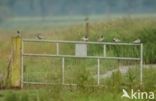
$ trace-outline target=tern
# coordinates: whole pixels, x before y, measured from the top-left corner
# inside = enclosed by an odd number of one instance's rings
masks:
[[[103,42],[104,40],[104,36],[102,34],[99,39],[96,41]]]
[[[88,41],[88,37],[86,35],[81,38],[83,41]]]
[[[141,43],[141,40],[139,39],[137,39],[132,42],[134,43]]]
[[[42,39],[46,38],[40,34],[43,34],[41,33],[37,33],[36,35],[37,39],[41,40]]]
[[[117,38],[113,38],[113,41],[116,42],[120,42],[121,40]]]
[[[17,36],[21,37],[21,34],[19,30],[17,30]]]

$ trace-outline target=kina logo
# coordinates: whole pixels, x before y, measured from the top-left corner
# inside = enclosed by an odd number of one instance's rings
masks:
[[[142,92],[140,90],[134,91],[132,88],[129,94],[124,88],[122,91],[123,93],[121,97],[122,98],[135,99],[143,99],[141,100],[146,99],[146,100],[151,99],[155,99],[155,95],[154,92],[144,92],[146,91]]]

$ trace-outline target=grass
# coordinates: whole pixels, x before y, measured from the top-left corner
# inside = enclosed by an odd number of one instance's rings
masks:
[[[84,84],[96,84],[96,79],[92,77],[97,73],[96,65],[97,61],[93,59],[88,60],[82,59],[65,59],[65,82],[76,83],[81,85],[77,87],[67,86],[69,87],[59,85],[55,86],[48,86],[44,87],[40,86],[32,87],[31,85],[27,85],[24,89],[20,90],[4,90],[0,91],[0,101],[69,101],[115,101],[130,101],[127,99],[121,99],[122,88],[129,89],[133,88],[135,89],[141,89],[147,91],[154,90],[156,83],[154,79],[156,73],[154,68],[144,69],[144,87],[140,88],[139,81],[139,69],[136,61],[133,62],[129,61],[102,60],[101,61],[101,74],[118,67],[123,65],[136,65],[134,69],[130,69],[127,74],[122,74],[119,72],[114,72],[111,78],[109,78],[106,80],[101,80],[101,83],[104,84],[104,87],[85,87]],[[140,38],[144,44],[144,62],[149,64],[151,63],[155,63],[156,59],[155,55],[156,53],[156,34],[155,36],[156,28],[156,22],[155,18],[123,18],[110,21],[98,21],[90,23],[89,40],[96,41],[99,36],[104,35],[106,41],[112,41],[113,37],[119,38],[124,42],[131,42],[136,39]],[[25,57],[24,68],[25,73],[23,78],[28,81],[33,81],[54,82],[61,83],[61,58],[43,58]],[[35,38],[34,33],[44,33],[45,39],[74,40],[78,40],[82,37],[85,32],[84,23],[77,23],[79,24],[69,26],[56,28],[51,26],[50,21],[48,24],[36,26],[31,26],[23,27],[19,27],[24,38]],[[1,71],[6,71],[7,63],[10,50],[10,42],[5,40],[10,40],[10,36],[15,35],[19,22],[17,26],[9,28],[0,28],[0,59],[0,73],[5,73]],[[131,49],[133,47],[128,47],[120,46],[122,47],[107,46],[108,56],[139,56],[138,47]],[[25,52],[44,53],[56,53],[56,50],[54,49],[55,45],[51,44],[32,44],[26,43]],[[89,45],[88,55],[102,55],[102,46]],[[62,44],[61,47],[61,54],[74,54],[73,44],[69,46]],[[6,24],[5,26],[9,25],[9,21]]]
[[[122,92],[122,88],[124,88],[128,90],[132,89],[132,88],[136,90],[136,89],[140,89],[139,86],[140,85],[136,85],[135,80],[135,78],[133,83],[131,79],[132,75],[136,75],[134,72],[135,70],[128,71],[133,73],[134,74],[131,74],[129,73],[125,75],[126,82],[125,84],[121,83],[122,79],[120,78],[121,79],[119,83],[119,78],[114,79],[115,83],[115,85],[111,82],[108,81],[108,85],[107,85],[103,87],[86,87],[80,86],[76,87],[64,86],[59,85],[53,86],[47,86],[45,87],[41,86],[31,87],[31,86],[22,90],[8,90],[0,91],[0,96],[1,94],[0,101],[69,101],[67,100],[76,101],[117,101],[129,101],[129,99],[123,98],[121,98]],[[155,93],[155,87],[152,85],[155,85],[155,80],[149,79],[154,77],[156,73],[155,71],[155,67],[150,66],[151,69],[144,69],[144,75],[145,73],[144,80],[145,87],[141,89],[144,91],[154,91]],[[152,72],[152,74],[148,73],[151,72]],[[137,100],[133,100],[131,101],[135,101]],[[145,100],[141,100],[139,101],[143,101]],[[116,75],[117,77],[117,74],[113,74]]]

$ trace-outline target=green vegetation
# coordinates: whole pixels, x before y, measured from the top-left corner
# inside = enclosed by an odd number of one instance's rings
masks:
[[[103,87],[90,87],[80,86],[76,87],[72,86],[63,86],[59,85],[53,86],[45,86],[47,87],[40,86],[36,87],[32,86],[30,86],[22,90],[8,90],[0,91],[0,101],[66,101],[70,100],[79,101],[119,101],[129,101],[129,99],[123,98],[121,98],[122,92],[122,88],[124,88],[128,90],[132,89],[132,88],[136,90],[136,89],[140,89],[139,85],[136,84],[136,80],[135,77],[132,81],[131,77],[134,75],[136,75],[134,72],[134,70],[129,71],[134,73],[133,74],[129,74],[129,73],[125,75],[126,79],[126,84],[124,84],[122,83],[122,79],[119,80],[118,76],[117,75],[119,74],[113,74],[117,76],[112,77],[114,76],[111,77],[115,79],[110,79],[110,81],[107,81],[108,83],[109,84]],[[145,87],[143,88],[141,88],[141,90],[146,91],[154,91],[155,87],[152,85],[155,85],[156,81],[151,79],[154,78],[154,77],[156,73],[155,70],[155,66],[153,69],[153,66],[148,66],[152,69],[145,69],[144,72],[145,78],[144,76],[144,81]],[[133,100],[131,101],[135,101],[137,100]],[[134,83],[133,81],[134,79]]]
[[[71,101],[130,101],[127,99],[122,99],[121,97],[123,88],[129,90],[133,88],[134,90],[140,89],[144,91],[154,91],[156,82],[154,79],[156,73],[155,70],[155,66],[147,65],[148,67],[144,69],[144,86],[140,86],[139,81],[139,68],[138,62],[125,61],[105,60],[101,60],[101,74],[103,74],[110,70],[116,69],[120,66],[131,65],[135,67],[130,69],[127,74],[122,74],[118,71],[114,72],[113,75],[105,80],[101,79],[101,83],[105,85],[101,87],[96,87],[84,86],[87,84],[96,84],[96,79],[92,76],[96,76],[96,60],[90,59],[91,60],[80,59],[65,59],[65,82],[70,83],[77,83],[80,85],[76,87],[72,86],[64,86],[60,85],[52,86],[46,86],[46,87],[38,85],[34,87],[35,86],[29,85],[25,85],[25,88],[21,90],[4,90],[0,91],[0,101]],[[91,21],[89,31],[89,41],[97,41],[98,36],[104,35],[106,41],[111,41],[115,37],[121,39],[122,42],[131,42],[139,37],[144,44],[144,63],[149,64],[154,64],[156,60],[155,53],[156,55],[156,34],[156,20],[153,18],[123,18],[121,19],[115,19],[111,21],[103,21],[105,22],[97,21]],[[23,78],[28,81],[35,81],[52,82],[61,83],[61,58],[45,58],[25,57],[24,68],[25,73]],[[22,28],[22,34],[24,38],[35,38],[33,34],[43,32],[43,34],[48,39],[74,40],[78,40],[82,37],[85,32],[84,25],[78,24],[74,26],[66,26],[65,28],[61,29],[50,28],[50,25],[44,29],[46,27],[41,27],[38,31],[36,26],[29,26],[26,28]],[[7,59],[9,52],[10,48],[9,42],[6,42],[6,40],[10,40],[10,36],[15,35],[15,29],[10,29],[6,31],[4,29],[0,29],[0,32],[3,33],[0,38],[0,52],[3,54],[0,54],[0,71],[6,71],[7,65]],[[131,50],[131,47],[126,47],[122,46],[118,48],[119,47],[108,46],[108,55],[113,56],[118,56],[119,54],[122,56],[139,56],[138,51],[138,47]],[[56,53],[56,50],[54,50],[55,45],[51,44],[32,44],[26,43],[25,52],[44,53]],[[102,55],[102,46],[94,46],[92,45],[88,47],[91,49],[87,52],[91,55]],[[61,45],[61,54],[74,54],[73,46]],[[14,34],[7,34],[12,33]],[[6,72],[3,73],[6,74]]]

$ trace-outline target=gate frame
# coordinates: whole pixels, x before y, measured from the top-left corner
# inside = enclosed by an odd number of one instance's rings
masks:
[[[78,85],[76,84],[66,84],[64,78],[64,71],[65,65],[64,67],[65,62],[65,58],[80,58],[93,59],[97,59],[97,86],[101,85],[100,84],[100,59],[115,60],[130,60],[139,61],[140,69],[140,85],[144,84],[143,83],[143,43],[123,43],[107,42],[99,42],[83,41],[72,41],[56,40],[47,40],[31,39],[23,39],[20,37],[21,42],[19,43],[21,44],[20,51],[21,54],[20,59],[20,67],[15,67],[17,68],[21,68],[20,71],[20,78],[17,79],[20,79],[20,83],[19,87],[23,88],[23,85],[26,84],[47,84],[49,85],[54,83],[50,83],[34,82],[30,82],[24,81],[23,74],[24,73],[23,68],[23,64],[24,58],[25,56],[29,56],[46,57],[60,57],[62,62],[62,81],[62,85]],[[60,46],[58,46],[62,43],[69,44],[75,44],[73,45],[80,44],[84,44],[89,45],[87,44],[103,45],[103,56],[84,56],[68,55],[62,55],[58,52],[60,52]],[[130,46],[141,46],[139,47],[140,51],[140,56],[138,57],[113,57],[107,56],[107,51],[106,46],[108,45],[114,45],[121,46],[119,45]],[[24,50],[24,42],[34,42],[55,43],[56,47],[56,53],[55,55],[51,54],[41,54],[25,53]],[[14,38],[14,40],[17,40],[17,38]],[[18,42],[17,44],[19,44]],[[12,72],[13,74],[13,71]]]

